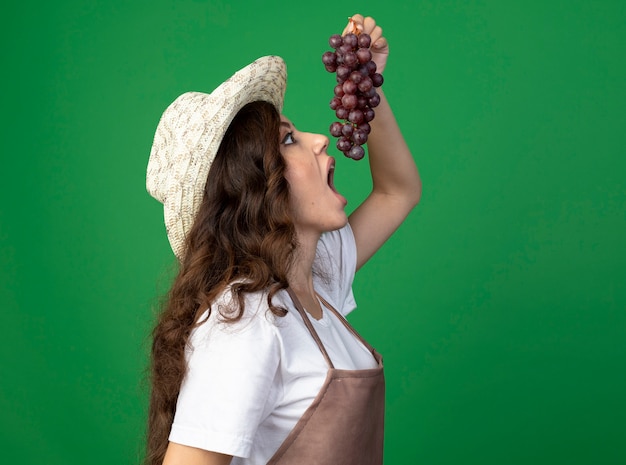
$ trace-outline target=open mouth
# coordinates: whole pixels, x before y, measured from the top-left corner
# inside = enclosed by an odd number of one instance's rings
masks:
[[[334,159],[331,159],[327,177],[327,181],[329,186],[333,192],[338,193],[334,185],[334,181],[335,163]]]
[[[343,206],[347,205],[347,200],[339,193],[335,187],[334,183],[335,163],[335,159],[331,157],[329,161],[328,171],[327,176],[327,183],[332,192],[340,199],[343,204]]]

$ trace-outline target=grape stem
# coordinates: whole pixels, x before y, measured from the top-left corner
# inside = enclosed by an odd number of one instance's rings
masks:
[[[349,23],[352,27],[353,33],[354,34],[357,36],[361,35],[359,34],[363,31],[359,30],[357,22],[351,17],[348,18]]]

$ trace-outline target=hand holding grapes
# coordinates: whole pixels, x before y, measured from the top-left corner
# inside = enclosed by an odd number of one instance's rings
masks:
[[[376,21],[370,17],[364,17],[360,14],[356,14],[351,17],[342,34],[344,36],[349,33],[359,34],[364,33],[369,35],[371,39],[371,44],[370,48],[372,55],[372,60],[377,64],[377,72],[382,74],[384,70],[389,53],[389,48],[387,40],[382,34],[382,28],[376,24]]]

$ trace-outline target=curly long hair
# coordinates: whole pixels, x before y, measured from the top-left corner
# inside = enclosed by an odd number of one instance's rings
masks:
[[[173,421],[179,390],[186,372],[185,348],[192,330],[199,322],[199,318],[219,294],[230,285],[237,307],[225,319],[232,321],[240,319],[244,311],[245,293],[267,290],[267,306],[275,315],[284,316],[286,310],[274,305],[271,300],[277,292],[287,287],[287,276],[296,244],[295,230],[290,216],[288,183],[285,177],[286,164],[279,150],[280,115],[274,106],[265,102],[254,102],[242,107],[227,130],[208,175],[203,200],[193,226],[186,239],[186,252],[152,334],[153,338],[151,357],[151,390],[148,419],[146,465],[161,465],[167,448],[169,432]]]

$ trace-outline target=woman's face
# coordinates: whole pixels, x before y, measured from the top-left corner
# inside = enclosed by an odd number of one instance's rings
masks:
[[[300,233],[311,233],[316,234],[341,228],[347,223],[347,216],[344,210],[347,203],[346,199],[336,191],[333,182],[335,160],[326,153],[329,142],[328,138],[324,135],[301,132],[296,129],[289,119],[281,115],[280,144],[280,151],[287,164],[286,177],[290,187],[291,204],[296,230]]]

